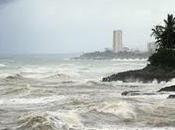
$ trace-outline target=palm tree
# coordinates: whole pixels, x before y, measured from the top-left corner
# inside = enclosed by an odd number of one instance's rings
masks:
[[[173,14],[168,14],[167,19],[168,20],[164,20],[164,26],[159,25],[155,26],[152,30],[153,31],[152,36],[154,36],[156,40],[156,44],[159,50],[160,49],[175,49],[175,16],[174,18]]]

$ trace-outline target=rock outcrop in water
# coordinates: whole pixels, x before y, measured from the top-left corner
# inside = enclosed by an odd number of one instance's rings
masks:
[[[133,96],[146,95],[155,95],[155,93],[147,93],[139,91],[124,91],[124,93],[123,91],[121,95],[124,96]]]
[[[129,96],[127,95],[132,96],[140,95],[140,93],[139,95],[140,91],[124,91],[124,93],[123,91],[121,95],[124,96]]]
[[[175,99],[175,95],[170,95],[169,94],[168,99]]]
[[[8,76],[7,75],[6,80],[19,80],[25,78],[19,74],[17,74],[15,75]]]
[[[172,69],[162,69],[161,67],[147,66],[146,68],[139,70],[129,71],[116,74],[114,74],[108,77],[103,78],[102,81],[105,82],[118,81],[129,82],[133,82],[140,81],[145,83],[154,81],[155,80],[159,81],[157,82],[165,81],[166,81],[166,82],[171,80],[171,79],[175,77],[175,69],[173,72]]]
[[[175,91],[175,85],[167,87],[166,87],[159,90],[158,92],[167,91]]]

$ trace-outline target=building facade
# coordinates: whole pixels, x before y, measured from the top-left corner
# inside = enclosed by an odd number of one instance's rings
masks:
[[[114,30],[113,33],[113,52],[116,53],[121,51],[123,47],[122,38],[122,31],[120,30]]]

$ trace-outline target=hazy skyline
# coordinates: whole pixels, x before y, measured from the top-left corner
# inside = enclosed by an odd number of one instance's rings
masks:
[[[175,1],[171,0],[164,1],[156,0],[111,0],[92,0],[94,1],[86,0],[38,0],[0,0],[0,53],[62,53],[85,52],[89,51],[102,50],[105,48],[112,48],[112,30],[122,29],[123,33],[123,38],[124,46],[137,49],[146,50],[147,46],[147,42],[154,40],[150,37],[152,25],[160,24],[163,19],[166,18],[167,13],[173,13]]]

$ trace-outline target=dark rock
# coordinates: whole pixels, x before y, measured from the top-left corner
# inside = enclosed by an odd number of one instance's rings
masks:
[[[155,95],[155,93],[145,93],[138,91],[125,91],[120,95],[125,96],[131,96],[144,95]]]
[[[22,79],[23,77],[19,74],[15,74],[17,75],[11,76],[6,77],[6,79],[12,80],[13,79]]]
[[[170,70],[156,67],[152,66],[149,66],[145,67],[146,68],[140,70],[128,71],[116,74],[114,74],[108,77],[103,78],[102,81],[105,82],[118,81],[129,82],[133,82],[140,81],[144,83],[153,82],[151,81],[157,80],[158,82],[165,81],[166,81],[166,82],[171,80],[171,79],[175,77],[175,70]]]
[[[175,97],[175,95],[170,95],[169,94],[168,99],[174,99]]]
[[[141,95],[156,95],[156,93],[144,93]]]
[[[131,96],[140,95],[140,92],[139,94],[140,91],[124,91],[124,93],[123,91],[121,95],[126,96]]]
[[[167,91],[175,91],[175,85],[167,87],[166,87],[159,90],[158,92]]]

